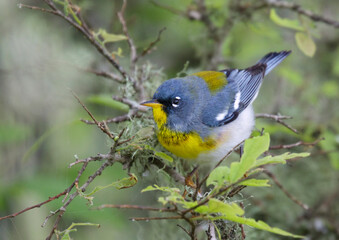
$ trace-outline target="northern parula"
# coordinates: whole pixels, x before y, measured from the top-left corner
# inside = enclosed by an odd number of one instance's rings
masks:
[[[200,161],[208,161],[219,160],[227,154],[234,147],[250,136],[255,124],[255,118],[252,105],[257,96],[264,77],[287,57],[292,51],[270,52],[262,58],[254,66],[244,69],[228,69],[220,71],[205,71],[196,73],[185,77],[169,79],[162,84],[156,91],[152,99],[140,104],[153,108],[153,116],[157,127],[156,131],[159,142],[169,151],[182,158],[187,159],[194,159]]]

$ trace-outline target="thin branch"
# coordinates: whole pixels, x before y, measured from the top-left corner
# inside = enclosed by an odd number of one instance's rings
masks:
[[[316,22],[321,22],[334,27],[337,28],[339,28],[339,21],[338,21],[316,14],[309,10],[303,9],[300,5],[293,3],[285,1],[277,0],[266,0],[265,3],[268,7],[272,7],[289,9],[289,10],[297,12],[297,13],[307,17],[311,19]]]
[[[145,206],[133,205],[128,205],[126,204],[122,205],[108,204],[104,204],[96,208],[98,210],[105,208],[112,208],[125,209],[129,209],[144,210],[149,211],[166,212],[176,212],[177,210],[173,208],[172,209],[168,208],[157,208]]]
[[[127,38],[127,41],[130,48],[130,57],[132,65],[137,61],[137,54],[135,45],[133,40],[129,35],[127,26],[126,22],[124,18],[124,13],[126,8],[127,2],[126,0],[123,0],[123,4],[121,9],[117,14],[117,15],[122,26],[123,30],[124,33]]]
[[[37,10],[39,11],[48,13],[53,14],[59,16],[57,12],[56,11],[43,8],[38,7],[36,6],[32,6],[20,3],[18,4],[18,8],[25,8],[33,10]]]
[[[88,163],[89,162],[84,162],[82,168],[80,169],[76,178],[70,186],[70,187],[65,190],[67,191],[65,196],[62,202],[64,202],[68,196],[68,195],[75,185],[78,184],[80,178],[83,173],[87,167]]]
[[[140,118],[142,115],[137,112],[139,111],[135,110],[131,110],[130,113],[123,115],[112,118],[99,122],[101,124],[103,124],[104,121],[106,124],[111,123],[118,123],[132,120],[134,118]],[[83,122],[90,125],[95,125],[96,123],[92,121],[84,119],[79,119]]]
[[[69,166],[69,168],[70,168],[75,165],[81,163],[88,163],[92,161],[101,161],[101,160],[110,158],[112,156],[109,154],[97,154],[97,156],[85,158],[86,159],[76,159],[76,161],[71,163]]]
[[[171,176],[176,182],[178,182],[183,185],[185,184],[185,177],[183,176],[179,173],[172,167],[169,166],[165,164],[160,160],[156,158],[152,158],[151,161],[152,161],[151,163],[158,167],[160,169],[161,169]]]
[[[26,208],[18,212],[2,217],[0,217],[0,221],[5,219],[12,218],[13,218],[27,211],[31,210],[35,208],[39,208],[44,205],[50,202],[55,200],[64,195],[67,193],[67,189],[61,193],[58,194],[52,197],[49,197],[48,200],[45,201],[40,203]]]
[[[294,202],[305,210],[307,210],[309,209],[308,205],[307,205],[303,203],[286,190],[283,186],[277,179],[274,174],[266,169],[264,169],[264,173],[273,180],[278,187],[282,190],[284,194]]]
[[[127,73],[122,66],[118,64],[112,56],[102,44],[96,40],[91,30],[87,28],[86,24],[79,24],[74,20],[73,20],[71,16],[67,16],[55,6],[54,2],[50,0],[42,0],[54,11],[44,11],[38,8],[31,8],[29,9],[36,10],[37,10],[49,13],[56,15],[60,17],[66,21],[75,28],[82,33],[89,42],[98,50],[100,54],[104,56],[113,66],[122,76],[124,79],[128,79],[132,80],[130,76]]]
[[[85,68],[76,67],[78,70],[83,71],[90,73],[92,73],[98,76],[110,79],[122,84],[126,83],[127,82],[123,80],[122,77],[119,76],[113,73],[104,71],[102,70],[97,70]]]
[[[56,229],[57,229],[59,223],[62,217],[65,212],[66,209],[64,207],[61,211],[60,209],[60,212],[56,220],[50,233],[48,236],[47,238],[46,236],[46,240],[50,240],[54,234]]]
[[[56,214],[59,213],[59,214],[54,224],[52,231],[48,237],[47,236],[46,240],[50,240],[54,233],[57,228],[60,219],[66,210],[66,209],[68,206],[74,199],[76,197],[79,195],[79,191],[83,192],[85,191],[88,186],[97,176],[101,175],[104,170],[105,169],[109,166],[110,166],[115,162],[111,159],[104,162],[97,171],[90,176],[89,176],[87,181],[79,188],[79,190],[70,195],[66,203],[61,207],[54,212],[47,216],[43,224],[43,227],[49,219]]]
[[[113,99],[120,102],[125,104],[129,106],[132,109],[137,109],[139,111],[145,112],[149,109],[146,107],[141,105],[137,102],[127,98],[124,98],[116,96],[112,96]]]
[[[215,168],[219,167],[224,160],[228,158],[231,154],[232,153],[244,143],[244,141],[243,141],[234,147],[221,159],[219,161],[211,170],[203,179],[198,185],[196,189],[197,189],[196,193],[197,195],[197,193],[202,186],[207,180],[210,174]]]
[[[71,90],[71,91],[73,95],[78,101],[84,109],[93,120],[94,122],[98,127],[98,128],[112,139],[114,139],[114,136],[109,129],[105,122],[98,122],[94,116],[88,109],[76,94]]]
[[[288,124],[281,120],[286,119],[290,119],[293,117],[280,115],[266,114],[255,114],[256,118],[266,118],[275,120],[276,122],[284,126],[292,131],[297,134],[298,134],[298,131],[294,128]]]
[[[190,236],[190,233],[187,231],[189,230],[187,230],[182,226],[178,224],[176,225],[184,231],[184,232]]]
[[[157,37],[155,41],[154,39],[154,41],[150,43],[148,47],[144,49],[140,56],[142,57],[150,53],[154,47],[161,39],[161,35],[167,28],[165,27],[163,28],[158,32],[158,36]]]
[[[209,202],[210,199],[223,194],[234,187],[235,186],[236,186],[241,182],[243,181],[251,178],[255,176],[252,175],[250,176],[243,176],[242,178],[235,182],[229,185],[222,188],[217,192],[213,194],[209,195],[203,200],[199,202],[198,203],[198,204],[190,208],[183,211],[182,214],[185,215],[195,209]]]
[[[130,218],[130,220],[135,221],[144,221],[159,220],[168,220],[179,219],[183,219],[183,217],[181,216],[170,216],[166,217],[140,217]]]
[[[301,141],[295,142],[297,143],[282,145],[284,144],[272,146],[271,145],[269,149],[271,150],[278,149],[288,149],[293,148],[299,146],[309,146],[313,147],[319,143],[321,141],[325,139],[326,138],[320,138],[318,139],[313,142],[305,142]]]

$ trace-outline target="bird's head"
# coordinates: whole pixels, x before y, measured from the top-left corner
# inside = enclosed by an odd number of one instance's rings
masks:
[[[159,128],[164,124],[172,130],[176,131],[185,132],[189,132],[193,117],[195,113],[194,109],[196,102],[197,95],[198,93],[193,85],[189,82],[179,78],[174,78],[176,79],[171,79],[163,83],[156,91],[153,97],[150,101],[143,102],[142,105],[152,107],[153,111],[154,119]]]

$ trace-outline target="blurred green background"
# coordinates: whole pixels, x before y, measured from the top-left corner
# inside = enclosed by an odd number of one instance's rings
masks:
[[[110,146],[106,137],[96,128],[80,122],[79,118],[87,118],[86,114],[71,94],[70,88],[85,102],[98,119],[106,119],[125,113],[123,109],[119,110],[90,101],[91,97],[101,94],[111,95],[120,92],[117,84],[112,81],[81,70],[89,68],[113,71],[111,67],[79,33],[58,17],[41,12],[18,8],[17,3],[45,6],[39,1],[1,0],[0,5],[0,172],[0,216],[4,216],[43,201],[61,192],[72,183],[80,166],[68,168],[69,163],[75,160],[74,155],[84,158],[109,151]],[[305,55],[295,41],[295,30],[279,26],[271,20],[269,9],[263,9],[238,16],[228,7],[229,1],[216,1],[208,0],[206,4],[217,26],[228,16],[235,15],[233,25],[220,48],[221,62],[216,64],[216,68],[236,67],[241,68],[249,66],[270,51],[293,50],[292,54],[276,69],[267,78],[254,105],[257,113],[277,113],[293,116],[289,123],[301,132],[297,135],[270,121],[257,120],[257,129],[265,128],[272,136],[274,144],[289,144],[300,140],[310,142],[322,137],[327,138],[314,148],[299,147],[295,151],[309,151],[313,153],[311,157],[271,169],[289,192],[315,210],[307,213],[289,199],[276,187],[244,191],[245,200],[244,205],[248,215],[292,232],[305,235],[310,239],[339,239],[339,186],[338,182],[339,158],[339,30],[321,23],[315,24],[306,18],[302,18],[301,24],[307,28],[316,46],[316,52],[312,58]],[[184,64],[189,61],[188,73],[205,69],[210,65],[208,59],[214,43],[207,35],[205,26],[200,21],[193,21],[158,6],[147,0],[130,0],[126,10],[126,19],[130,32],[140,52],[151,42],[155,40],[160,29],[167,28],[155,50],[143,60],[159,71],[158,83],[153,80],[151,89],[155,90],[161,81],[174,76],[184,68]],[[175,222],[131,222],[128,217],[148,214],[126,210],[91,210],[84,199],[76,199],[67,210],[60,225],[61,229],[67,228],[72,222],[89,222],[101,224],[100,230],[93,227],[78,227],[78,232],[70,235],[76,239],[185,239],[183,232],[177,228]],[[41,225],[48,213],[60,207],[61,198],[40,208],[32,210],[14,218],[0,222],[0,239],[41,239],[47,236],[54,221],[53,217],[43,229]],[[122,1],[102,0],[72,1],[81,7],[82,14],[93,30],[101,28],[113,33],[123,33],[115,13],[120,9]],[[134,188],[122,190],[112,189],[95,194],[94,207],[105,203],[149,205],[157,199],[150,194],[138,194],[143,187],[157,182],[155,169],[152,175],[145,174]],[[330,18],[338,18],[339,6],[336,1],[305,0],[296,2],[306,8]],[[94,185],[105,185],[127,176],[120,165],[116,164],[95,180]],[[162,4],[186,13],[192,5],[192,0],[159,1]],[[278,236],[248,228],[247,239],[283,239]],[[117,59],[122,65],[127,62],[129,54],[126,42],[108,46],[113,52],[122,49],[122,56]],[[278,16],[301,20],[296,14],[287,10],[277,10]],[[93,163],[87,168],[89,173],[99,167],[99,163]]]

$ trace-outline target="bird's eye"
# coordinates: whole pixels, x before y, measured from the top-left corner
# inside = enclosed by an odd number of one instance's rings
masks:
[[[175,97],[172,101],[172,106],[174,107],[178,107],[181,99],[178,95],[177,97]]]

